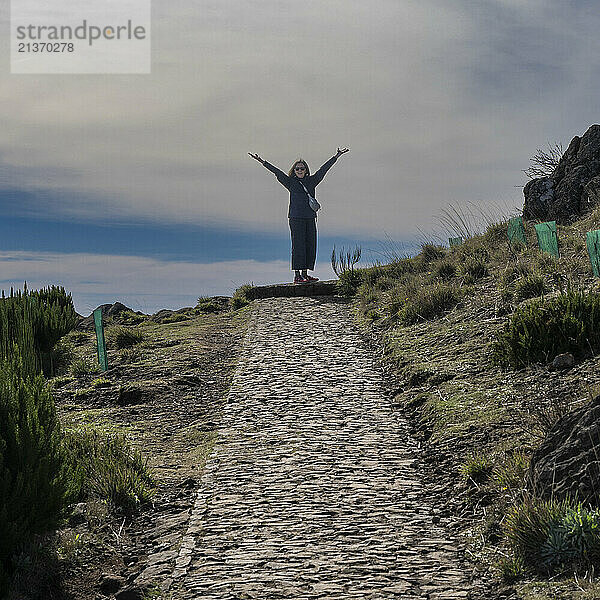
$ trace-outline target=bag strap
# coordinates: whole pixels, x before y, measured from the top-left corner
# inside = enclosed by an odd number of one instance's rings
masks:
[[[313,196],[311,196],[307,189],[301,181],[300,182],[301,184],[307,194],[309,198],[313,198]]]
[[[300,182],[301,184],[307,194],[309,198],[310,199],[314,199],[316,202],[316,198],[313,198],[310,194],[307,189],[301,181]],[[315,221],[318,217],[318,216],[316,212],[315,213]]]

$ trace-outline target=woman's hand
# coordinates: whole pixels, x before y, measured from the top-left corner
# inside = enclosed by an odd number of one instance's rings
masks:
[[[349,151],[349,149],[347,148],[340,149],[339,146],[337,150],[336,158],[340,156],[340,155]]]
[[[248,153],[250,156],[258,161],[262,164],[264,165],[265,161],[257,154]]]

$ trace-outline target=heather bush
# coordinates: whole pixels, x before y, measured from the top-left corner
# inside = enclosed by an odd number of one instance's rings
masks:
[[[600,294],[569,290],[567,293],[546,299],[533,300],[525,306],[519,308],[512,314],[504,328],[498,333],[491,347],[492,362],[501,366],[523,367],[535,362],[547,362],[559,354],[569,352],[576,357],[582,357],[591,352],[597,352],[600,348]]]
[[[0,371],[0,591],[6,585],[12,569],[12,558],[17,549],[27,543],[35,533],[42,533],[56,524],[64,506],[67,481],[63,463],[64,456],[61,444],[61,432],[51,392],[40,373],[34,377],[28,374],[19,353],[18,347],[14,345],[11,360],[3,362]]]

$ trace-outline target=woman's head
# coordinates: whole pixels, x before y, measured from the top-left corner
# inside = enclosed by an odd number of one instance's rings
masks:
[[[295,177],[302,178],[310,175],[310,171],[308,166],[306,162],[301,158],[295,161],[290,170],[288,174],[291,177]]]

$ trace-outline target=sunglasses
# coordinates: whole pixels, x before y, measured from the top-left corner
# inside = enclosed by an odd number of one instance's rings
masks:
[[[304,166],[298,166],[293,170],[298,171],[304,171],[306,170]]]

